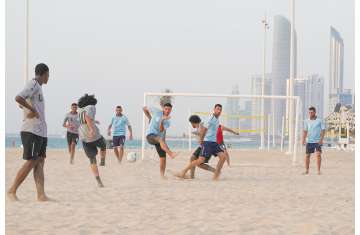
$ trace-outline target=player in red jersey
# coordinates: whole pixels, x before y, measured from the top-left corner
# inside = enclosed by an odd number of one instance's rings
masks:
[[[229,166],[230,166],[230,162],[229,155],[227,151],[225,143],[224,144],[223,132],[226,131],[236,135],[239,135],[239,132],[237,132],[229,128],[219,124],[217,132],[216,137],[217,142],[224,151],[226,155],[226,161],[228,165]]]

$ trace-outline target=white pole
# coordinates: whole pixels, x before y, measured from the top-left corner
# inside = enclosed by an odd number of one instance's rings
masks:
[[[25,56],[24,67],[24,82],[26,83],[28,80],[29,76],[28,72],[29,68],[28,63],[29,65],[29,0],[25,0],[25,37],[25,53],[24,58]]]
[[[295,56],[294,49],[295,49],[294,44],[295,40],[294,39],[294,35],[295,29],[294,31],[295,23],[295,0],[290,0],[290,7],[291,25],[290,36],[291,40],[290,47],[290,74],[289,83],[290,87],[289,92],[290,96],[293,96],[294,90],[294,69],[295,71],[294,65],[295,59],[294,61]],[[290,120],[289,127],[289,143],[290,149],[289,147],[290,152],[292,152],[293,142],[294,137],[293,122],[294,122],[293,118],[294,110],[294,106],[293,102],[290,103],[289,118],[289,122]]]
[[[280,146],[281,152],[283,151],[284,137],[285,122],[285,118],[286,117],[282,116],[282,122],[281,137],[281,141]]]
[[[266,13],[265,16],[262,22],[264,25],[264,33],[263,52],[263,74],[261,88],[261,94],[263,98],[261,100],[261,117],[262,115],[261,124],[261,149],[264,149],[264,124],[265,120],[264,105],[265,85],[266,67],[266,31],[268,27],[267,19],[266,18]]]
[[[300,99],[298,96],[296,100],[296,105],[295,128],[294,139],[293,156],[293,165],[296,165],[297,150],[298,140],[298,134],[299,118],[299,113]]]
[[[275,149],[276,144],[275,143],[275,118],[274,111],[273,109],[272,120],[272,136],[273,146]]]
[[[271,121],[270,123],[271,119],[270,121],[271,116],[270,114],[266,117],[268,117],[267,128],[268,126],[267,131],[268,136],[267,141],[267,148],[269,152],[270,150],[270,127]]]
[[[188,146],[190,153],[192,149],[192,135],[191,128],[191,124],[188,124],[188,137],[189,135],[188,140]],[[190,118],[191,114],[191,110],[189,109],[188,109],[188,115]]]
[[[142,141],[141,154],[142,160],[144,160],[145,150],[145,139],[146,123],[146,117],[144,113],[143,114],[143,119],[142,136]],[[145,92],[144,94],[143,99],[143,105],[145,108],[146,104],[146,100],[147,96]]]

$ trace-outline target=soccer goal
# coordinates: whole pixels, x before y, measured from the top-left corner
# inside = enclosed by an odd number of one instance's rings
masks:
[[[188,120],[190,115],[198,115],[202,120],[206,120],[212,113],[213,108],[215,104],[220,104],[224,107],[219,120],[221,125],[225,126],[239,133],[239,136],[224,132],[224,141],[228,149],[240,150],[242,149],[258,151],[273,151],[271,150],[283,151],[292,156],[292,160],[295,165],[299,149],[302,121],[303,118],[301,101],[298,96],[242,95],[216,94],[196,93],[165,93],[144,93],[144,106],[161,109],[161,105],[168,102],[172,103],[173,107],[171,115],[171,126],[166,132],[166,141],[171,149],[183,151],[191,151],[198,146],[198,142],[197,137],[192,134],[193,130]],[[145,115],[143,115],[141,156],[144,160],[150,153],[150,148],[153,147],[146,142],[146,135],[149,121]],[[293,105],[293,115],[290,114],[290,106]]]

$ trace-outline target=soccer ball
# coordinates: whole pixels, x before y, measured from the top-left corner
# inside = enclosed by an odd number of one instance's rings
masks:
[[[127,161],[130,162],[135,162],[137,159],[137,153],[135,152],[129,152],[127,155]]]

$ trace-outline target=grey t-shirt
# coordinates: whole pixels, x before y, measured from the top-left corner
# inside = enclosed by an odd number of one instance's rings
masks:
[[[79,117],[80,125],[78,131],[79,129],[79,137],[83,142],[87,142],[87,143],[96,141],[97,140],[101,138],[101,135],[99,130],[95,123],[96,107],[93,105],[89,105],[85,107],[80,109],[79,110]],[[94,134],[92,138],[89,137],[89,129],[85,119],[85,114],[88,115],[93,122],[93,124]]]
[[[24,89],[17,95],[27,100],[26,101],[39,113],[39,118],[28,118],[27,115],[31,112],[27,108],[23,107],[23,114],[24,114],[22,126],[21,131],[25,132],[29,132],[42,137],[47,137],[47,125],[45,119],[45,107],[43,94],[42,87],[35,78],[26,83]]]
[[[78,134],[78,129],[80,124],[79,120],[79,116],[78,113],[73,114],[70,112],[68,113],[67,113],[64,119],[63,124],[63,125],[66,124],[67,121],[70,126],[67,129],[67,131],[71,133]]]

